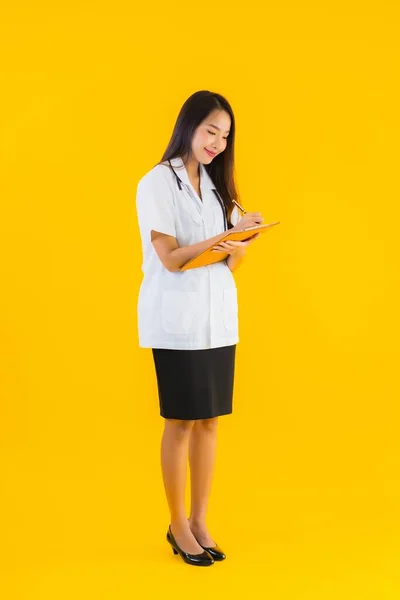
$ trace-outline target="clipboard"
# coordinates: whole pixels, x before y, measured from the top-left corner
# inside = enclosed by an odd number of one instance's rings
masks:
[[[179,271],[185,271],[189,269],[205,266],[222,261],[224,259],[220,256],[225,253],[211,251],[213,247],[224,241],[244,241],[257,233],[264,233],[271,227],[280,223],[280,221],[271,223],[253,226],[239,230],[227,232],[221,239],[213,243],[203,251],[180,267]]]

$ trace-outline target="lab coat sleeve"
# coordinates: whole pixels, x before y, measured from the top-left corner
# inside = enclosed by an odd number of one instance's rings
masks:
[[[241,215],[237,206],[235,205],[231,215],[231,221],[234,227],[236,225],[241,218]]]
[[[136,202],[138,220],[142,238],[146,240],[151,239],[151,229],[171,236],[176,237],[176,228],[174,204],[172,191],[164,177],[159,173],[150,173],[141,179],[137,185]]]

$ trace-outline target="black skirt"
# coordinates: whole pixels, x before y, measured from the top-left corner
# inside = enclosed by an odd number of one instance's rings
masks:
[[[205,419],[232,413],[232,407],[236,345],[197,350],[152,349],[157,379],[160,414],[163,418],[186,420]]]

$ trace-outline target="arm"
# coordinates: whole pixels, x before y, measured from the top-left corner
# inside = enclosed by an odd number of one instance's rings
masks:
[[[227,266],[233,271],[238,268],[243,261],[246,253],[246,248],[257,239],[260,235],[260,233],[256,233],[245,241],[233,241],[222,242],[216,245],[214,249],[215,251],[224,252],[228,252],[229,254],[226,260]]]
[[[245,257],[246,253],[246,252],[245,248],[243,248],[239,250],[234,254],[232,254],[228,255],[227,260],[226,258],[227,265],[232,272],[238,268],[242,263]]]
[[[171,272],[175,272],[179,271],[180,267],[188,261],[206,249],[212,243],[218,243],[218,241],[224,237],[225,232],[201,242],[187,246],[179,247],[177,240],[175,237],[153,230],[151,230],[151,240],[157,254],[164,267]]]
[[[245,247],[240,247],[242,248],[237,248],[237,252],[227,255],[229,256],[225,259],[227,265],[232,272],[238,268],[242,263],[244,259],[245,255]],[[240,216],[237,206],[235,206],[232,213],[231,220],[236,226],[241,217]]]

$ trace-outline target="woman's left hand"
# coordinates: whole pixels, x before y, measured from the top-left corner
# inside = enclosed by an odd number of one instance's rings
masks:
[[[235,241],[231,240],[224,242],[218,244],[213,247],[212,252],[222,252],[227,253],[231,255],[239,254],[243,254],[247,246],[254,242],[260,235],[260,233],[255,234],[245,241]]]

